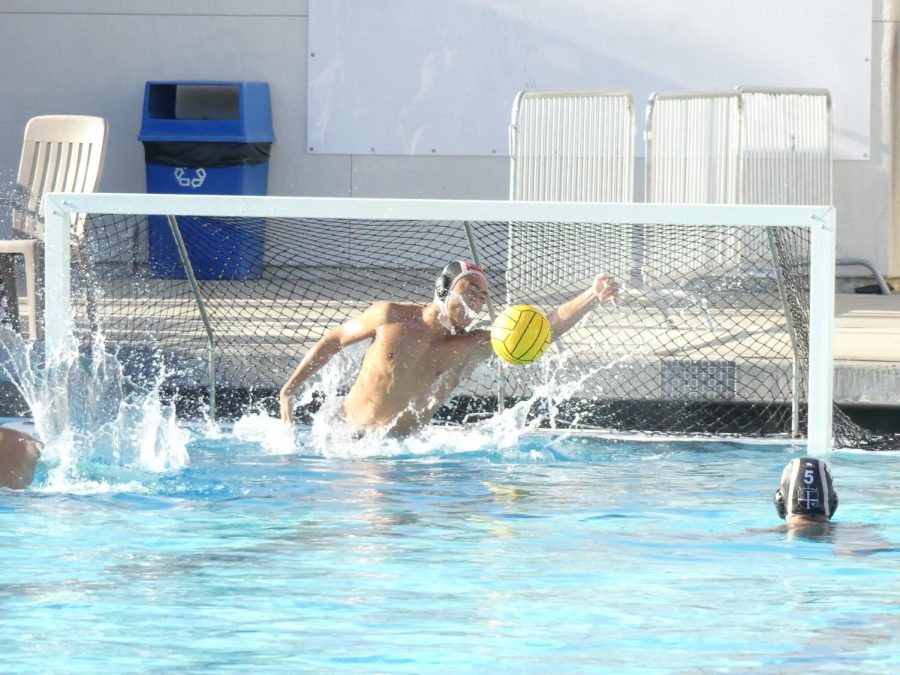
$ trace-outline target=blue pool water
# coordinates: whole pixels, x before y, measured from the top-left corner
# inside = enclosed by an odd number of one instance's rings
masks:
[[[52,462],[41,466],[35,484],[24,492],[0,491],[0,637],[4,672],[575,672],[785,672],[789,670],[897,672],[900,664],[900,457],[840,451],[829,456],[841,502],[833,530],[806,538],[768,529],[780,524],[770,500],[785,462],[803,453],[798,447],[717,443],[634,442],[527,434],[510,443],[473,431],[432,429],[425,437],[399,444],[318,447],[307,428],[286,445],[275,423],[256,418],[220,432],[189,427],[186,465],[148,468],[99,456],[78,460],[61,479]]]

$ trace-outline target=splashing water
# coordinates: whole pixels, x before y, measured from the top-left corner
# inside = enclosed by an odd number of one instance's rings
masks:
[[[188,465],[187,444],[192,435],[177,423],[174,406],[160,401],[159,388],[169,373],[160,365],[151,387],[141,387],[128,378],[115,353],[107,349],[102,334],[95,335],[89,349],[79,351],[74,339],[61,357],[47,364],[42,351],[6,327],[0,327],[0,348],[7,356],[0,366],[20,392],[31,410],[36,434],[45,444],[42,461],[49,471],[39,490],[85,492],[119,489],[139,490],[148,472],[155,474],[176,471]],[[571,376],[566,348],[551,350],[541,361],[530,367],[539,371],[539,382],[528,398],[479,423],[465,427],[429,425],[410,438],[394,439],[376,431],[361,434],[341,421],[344,392],[358,373],[367,345],[361,344],[342,351],[302,391],[298,405],[311,404],[315,390],[328,393],[309,430],[295,430],[261,412],[246,414],[227,432],[209,419],[192,433],[205,440],[229,435],[237,441],[256,443],[271,454],[309,453],[335,458],[418,457],[487,452],[508,459],[522,459],[519,439],[543,426],[557,429],[558,404],[573,397],[601,370],[615,366],[618,361]],[[531,450],[526,460],[541,461],[555,458],[552,450]],[[542,413],[535,415],[535,404],[540,401],[547,405]],[[637,344],[626,360],[644,350]],[[496,364],[485,362],[479,368],[494,369]]]
[[[302,439],[284,424],[263,414],[246,415],[235,424],[233,433],[237,439],[256,443],[272,454],[287,454],[302,451],[334,458],[416,457],[488,452],[507,459],[522,460],[521,438],[545,427],[559,430],[563,439],[571,426],[568,422],[560,428],[556,418],[560,404],[575,397],[604,370],[611,369],[646,352],[647,344],[634,344],[630,353],[602,366],[585,369],[574,376],[568,365],[569,351],[564,348],[551,349],[540,361],[527,367],[538,370],[540,384],[534,387],[529,397],[478,423],[464,426],[429,424],[408,438],[393,438],[377,430],[368,430],[364,433],[346,424],[342,418],[343,397],[338,394],[353,383],[368,345],[361,344],[344,350],[323,368],[301,392],[297,405],[313,403],[313,392],[326,392],[325,400],[313,417],[312,428]],[[483,362],[472,377],[486,379],[496,376],[496,362]],[[527,449],[528,460],[543,461],[557,458],[552,450],[537,450]],[[538,402],[546,404],[546,412],[534,414]]]
[[[158,388],[167,375],[162,367],[154,384],[148,389],[138,386],[127,377],[115,355],[107,350],[102,335],[95,335],[89,350],[81,353],[73,339],[60,356],[48,361],[42,351],[5,326],[0,330],[0,343],[5,359],[0,365],[8,378],[16,387],[30,408],[36,434],[43,442],[42,463],[48,467],[48,475],[42,489],[69,491],[102,490],[110,488],[110,482],[145,472],[160,473],[180,469],[188,464],[187,442],[188,434],[177,426],[174,407],[161,402]]]

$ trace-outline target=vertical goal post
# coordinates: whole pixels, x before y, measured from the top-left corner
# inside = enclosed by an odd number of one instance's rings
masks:
[[[692,226],[756,228],[782,226],[809,230],[810,254],[808,420],[808,442],[810,453],[832,448],[833,365],[832,344],[834,302],[835,210],[832,206],[778,206],[494,201],[228,196],[54,193],[46,195],[46,282],[46,346],[48,358],[58,357],[67,347],[73,326],[71,264],[73,216],[93,214],[143,216],[162,215],[211,217],[347,219],[351,220],[522,223],[551,223],[556,226],[602,223],[617,225],[649,223],[662,228]]]

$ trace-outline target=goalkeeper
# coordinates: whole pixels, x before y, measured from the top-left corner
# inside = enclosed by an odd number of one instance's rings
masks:
[[[468,330],[488,302],[488,285],[484,272],[470,261],[457,261],[447,265],[436,280],[433,301],[426,306],[377,301],[359,316],[326,333],[306,355],[280,391],[280,418],[287,423],[294,422],[294,393],[345,347],[371,339],[354,384],[343,403],[344,417],[354,427],[362,430],[379,429],[393,436],[405,436],[427,424],[447,399],[470,367],[489,357],[492,351],[489,330]],[[599,274],[585,291],[562,305],[549,316],[552,332],[557,338],[572,327],[598,302],[618,299],[618,284],[608,274]]]

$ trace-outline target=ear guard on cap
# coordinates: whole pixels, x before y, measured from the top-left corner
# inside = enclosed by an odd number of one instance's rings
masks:
[[[454,261],[445,266],[435,281],[435,299],[442,302],[446,301],[455,283],[464,276],[471,274],[475,274],[484,275],[483,270],[473,263],[468,261]]]
[[[445,267],[435,281],[435,297],[439,300],[444,301],[448,296],[454,279],[460,273],[459,262],[449,264]]]
[[[787,510],[785,504],[783,491],[780,487],[774,494],[773,499],[776,510],[778,514],[781,519],[786,519],[787,514]]]
[[[838,507],[838,498],[834,489],[830,471],[825,462],[812,458],[798,458],[790,462],[783,471],[780,486],[773,496],[773,501],[778,515],[783,519],[795,515],[820,515],[830,519]]]

